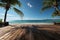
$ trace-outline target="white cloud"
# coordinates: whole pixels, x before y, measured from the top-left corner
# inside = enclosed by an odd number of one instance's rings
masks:
[[[29,3],[26,4],[31,8],[33,6]]]

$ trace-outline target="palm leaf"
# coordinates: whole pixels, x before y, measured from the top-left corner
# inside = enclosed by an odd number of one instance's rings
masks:
[[[52,15],[52,17],[59,16],[60,16],[60,15],[59,11],[57,14],[57,11],[54,11]]]
[[[21,11],[14,7],[14,9],[13,7],[14,11],[22,17],[25,15],[21,12]]]
[[[21,2],[18,0],[0,0],[0,1],[4,3],[8,3],[8,2],[12,5],[17,5],[21,6]]]
[[[58,14],[57,13],[55,10],[52,15],[52,17],[54,17]]]
[[[21,6],[21,2],[19,1],[17,1],[17,5],[20,7]]]
[[[51,6],[45,6],[44,8],[43,6],[41,10],[44,11],[51,8]]]
[[[21,6],[21,2],[17,0],[11,0],[11,3],[9,4],[14,5],[18,5],[20,7]]]
[[[42,11],[47,10],[45,9],[50,9],[52,6],[53,5],[51,0],[44,0],[43,3]]]
[[[52,5],[53,2],[50,0],[47,0],[43,1],[43,6],[47,4],[48,5]]]
[[[2,3],[0,3],[0,7],[5,7],[6,4]]]

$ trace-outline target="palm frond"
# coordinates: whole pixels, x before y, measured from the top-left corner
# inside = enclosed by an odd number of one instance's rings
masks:
[[[44,8],[43,6],[41,10],[44,11],[51,8],[51,6],[44,6]]]
[[[2,3],[0,3],[0,7],[5,7],[6,4]]]
[[[14,7],[14,9],[13,7],[14,11],[22,17],[25,15],[21,12],[21,11]]]
[[[21,2],[19,1],[17,1],[17,4],[20,8],[21,6]]]
[[[60,16],[60,15],[59,11],[57,14],[57,11],[54,11],[52,15],[52,17],[59,16]]]
[[[45,9],[50,9],[51,8],[53,4],[51,0],[44,0],[43,3],[42,11],[47,10]]]
[[[21,2],[18,0],[0,0],[0,2],[5,3],[10,3],[12,5],[17,5],[21,6]]]
[[[55,10],[52,15],[52,17],[53,17],[57,16],[57,12]]]
[[[53,2],[50,0],[46,0],[44,1],[43,2],[43,6],[46,5],[52,5]]]
[[[14,5],[18,5],[20,7],[21,6],[21,2],[18,0],[11,0],[11,3],[9,4]]]

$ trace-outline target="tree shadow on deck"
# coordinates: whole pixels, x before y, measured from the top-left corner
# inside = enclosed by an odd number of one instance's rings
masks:
[[[60,40],[60,34],[59,34],[55,32],[54,33],[50,31],[44,30],[40,30],[36,28],[40,28],[39,27],[32,25],[32,27],[26,26],[28,27],[22,27],[22,29],[25,29],[25,33],[26,31],[25,35],[24,35],[18,40]],[[31,37],[33,36],[33,39],[29,39],[29,35],[30,35],[29,33],[31,32]]]

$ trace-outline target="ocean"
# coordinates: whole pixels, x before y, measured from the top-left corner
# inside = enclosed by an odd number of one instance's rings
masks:
[[[30,23],[49,23],[60,22],[60,19],[53,19],[55,20],[51,19],[48,19],[44,20],[13,20],[8,22],[11,24],[19,24]]]

